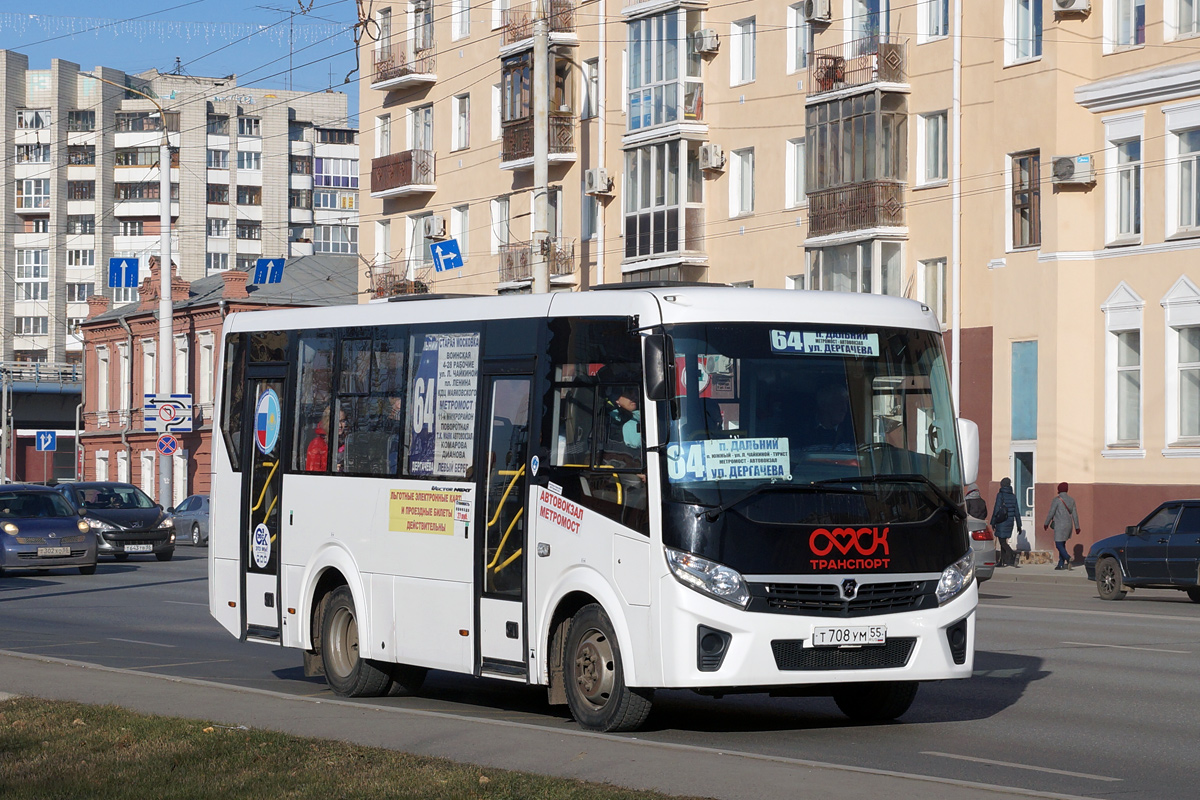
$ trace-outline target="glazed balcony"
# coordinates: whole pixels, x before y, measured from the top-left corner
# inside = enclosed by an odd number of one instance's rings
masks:
[[[533,24],[536,18],[537,2],[533,2],[504,10],[502,47],[508,47],[531,39],[533,35]],[[577,43],[574,0],[544,0],[548,4],[550,43],[563,44]]]
[[[907,84],[907,66],[906,43],[893,36],[877,35],[814,51],[810,57],[808,72],[808,99],[822,94],[850,89],[877,83]]]
[[[501,246],[499,254],[499,282],[504,283],[517,283],[533,280],[533,243],[514,243]],[[552,279],[573,279],[576,269],[574,240],[551,238],[547,240],[547,258],[549,262],[549,272]]]
[[[903,192],[904,184],[900,182],[876,180],[868,182],[837,187],[808,194],[809,212],[809,236],[818,236],[881,227],[903,227],[905,223]]]
[[[513,170],[532,168],[534,152],[534,125],[532,116],[521,119],[502,123],[502,135],[501,168]],[[549,150],[548,161],[552,163],[573,162],[577,159],[575,139],[575,115],[552,114],[549,118]]]
[[[388,198],[421,193],[431,193],[436,191],[435,178],[436,153],[430,150],[409,150],[372,159],[370,193],[373,198]]]
[[[403,47],[393,47],[374,51],[371,85],[372,89],[385,91],[423,84],[436,84],[436,50],[431,46],[419,50]]]

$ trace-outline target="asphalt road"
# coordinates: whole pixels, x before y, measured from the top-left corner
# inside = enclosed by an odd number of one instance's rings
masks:
[[[1181,593],[1141,591],[1118,603],[1101,602],[1079,573],[1037,576],[1028,568],[1019,573],[1007,569],[982,586],[974,679],[923,686],[901,725],[861,726],[848,723],[828,698],[779,699],[756,695],[709,699],[687,692],[659,692],[648,728],[631,737],[676,746],[681,754],[701,748],[888,771],[1011,788],[1014,794],[1048,793],[1094,797],[1151,798],[1192,796],[1200,776],[1195,711],[1200,705],[1200,608]],[[332,698],[322,679],[304,679],[298,652],[236,641],[207,616],[206,550],[178,549],[174,561],[134,560],[119,564],[104,560],[94,577],[68,572],[9,574],[0,579],[0,649],[287,694]],[[543,691],[433,672],[420,697],[372,699],[363,703],[511,723],[554,731],[576,730],[565,710],[546,706]]]

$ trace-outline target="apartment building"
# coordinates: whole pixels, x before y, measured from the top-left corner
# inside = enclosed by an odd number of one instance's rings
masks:
[[[795,3],[545,1],[550,28],[551,288],[564,291],[608,282],[656,279],[706,280],[754,287],[887,293],[918,299],[935,310],[953,345],[962,412],[982,426],[981,485],[990,504],[1001,477],[1012,476],[1037,548],[1054,546],[1039,525],[1059,482],[1069,481],[1083,518],[1081,546],[1133,523],[1163,498],[1200,495],[1200,77],[1200,20],[1193,0],[1002,0],[980,6],[948,0],[807,0]],[[375,5],[378,37],[361,41],[363,146],[372,156],[362,248],[377,295],[427,286],[439,291],[528,291],[532,232],[532,3],[432,1]],[[430,236],[454,236],[466,257],[463,268],[438,274],[427,251]]]
[[[307,93],[238,85],[236,76],[211,78],[150,72],[130,76],[114,68],[98,67],[89,72],[70,62],[54,58],[49,69],[30,69],[26,55],[0,49],[0,141],[6,149],[0,161],[0,202],[4,220],[0,267],[7,279],[0,284],[0,360],[70,362],[81,359],[80,323],[88,314],[87,298],[98,293],[119,304],[138,301],[138,288],[107,288],[109,258],[138,257],[145,276],[149,257],[160,250],[159,150],[165,127],[171,148],[172,257],[185,281],[248,264],[261,257],[357,253],[359,154],[345,94],[330,92]]]

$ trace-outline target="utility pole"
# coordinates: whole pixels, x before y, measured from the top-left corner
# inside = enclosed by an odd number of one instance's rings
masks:
[[[536,17],[533,27],[533,78],[534,166],[534,226],[531,263],[533,280],[532,293],[547,293],[550,287],[548,209],[549,101],[550,82],[549,65],[549,25],[547,17],[547,6],[550,0],[536,0]]]

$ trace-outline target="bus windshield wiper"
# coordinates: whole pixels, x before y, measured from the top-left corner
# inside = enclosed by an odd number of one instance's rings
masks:
[[[861,476],[854,476],[826,479],[815,483],[819,485],[867,483],[879,484],[884,483],[919,483],[925,485],[955,517],[961,520],[966,519],[966,514],[963,508],[953,500],[953,498],[927,476],[916,473],[902,474]]]
[[[845,489],[834,489],[814,483],[801,484],[784,482],[778,483],[773,482],[759,484],[751,488],[735,498],[723,504],[696,512],[697,517],[703,515],[710,522],[715,522],[724,512],[761,493],[777,492],[828,493],[858,494],[859,490],[849,488]]]

